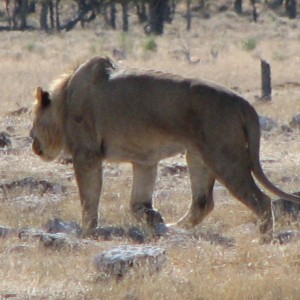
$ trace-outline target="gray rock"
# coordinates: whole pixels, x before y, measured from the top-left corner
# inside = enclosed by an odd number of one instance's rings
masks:
[[[52,220],[48,220],[48,221],[43,227],[47,233],[65,233],[77,236],[77,237],[81,236],[82,232],[82,230],[80,226],[76,221],[72,221],[68,222],[63,220],[59,218],[55,218]]]
[[[138,243],[142,243],[144,242],[146,238],[146,234],[143,230],[136,226],[133,226],[127,229],[123,228],[119,226],[101,226],[94,229],[91,229],[88,233],[84,233],[83,236],[85,238],[87,237],[95,239],[110,240],[123,238],[127,238],[131,239],[135,242]]]
[[[106,275],[111,275],[116,277],[121,278],[131,270],[139,268],[144,268],[150,274],[160,271],[166,263],[167,257],[164,248],[159,247],[155,246],[141,246],[126,245],[122,246],[114,247],[109,250],[103,252],[98,255],[94,258],[93,263],[94,267],[100,272]]]
[[[95,228],[95,233],[94,233],[97,238],[102,238],[105,240],[109,240],[115,237],[124,237],[126,234],[125,230],[121,227],[117,226],[103,226]]]
[[[37,180],[31,177],[28,177],[8,183],[2,184],[0,185],[0,189],[4,190],[5,191],[9,191],[19,189],[23,189],[28,188],[33,192],[37,192],[43,195],[45,193],[59,194],[67,192],[66,191],[66,187],[63,186],[57,183],[54,183],[43,180]]]
[[[43,245],[47,248],[52,248],[53,250],[70,249],[78,249],[80,245],[80,241],[77,239],[72,239],[68,234],[64,233],[56,233],[54,234],[46,233],[42,235],[41,234],[40,240]]]
[[[17,233],[17,230],[11,227],[4,227],[0,226],[0,237],[4,238],[6,237]]]
[[[292,217],[296,220],[297,219],[299,219],[300,213],[300,204],[286,200],[281,198],[282,199],[277,199],[273,201],[272,205],[273,207],[273,211],[275,215],[275,217],[281,217],[281,216],[286,214]],[[293,193],[295,195],[300,196],[300,191]]]
[[[276,237],[275,236],[274,242],[279,242],[279,244],[286,244],[292,241],[296,241],[295,240],[299,241],[300,236],[300,232],[299,231],[295,231],[290,230],[279,233]]]
[[[187,174],[188,170],[188,168],[186,164],[174,164],[170,165],[162,164],[161,163],[160,170],[162,176],[175,175],[182,175]]]
[[[5,132],[0,132],[0,148],[2,148],[7,147],[7,148],[11,147],[12,144],[10,139],[10,135]]]
[[[300,128],[300,113],[298,114],[293,117],[291,123],[290,121],[290,126],[298,128]]]
[[[127,232],[128,237],[132,239],[135,242],[140,243],[144,243],[146,237],[145,234],[139,227],[133,226],[134,227],[130,227]]]
[[[261,130],[265,131],[269,131],[268,132],[274,129],[278,126],[276,122],[272,119],[269,117],[263,116],[259,116],[259,121],[261,129]]]
[[[40,239],[43,234],[44,236],[45,232],[43,230],[34,228],[23,228],[18,230],[18,234],[19,238],[23,240],[32,239]]]

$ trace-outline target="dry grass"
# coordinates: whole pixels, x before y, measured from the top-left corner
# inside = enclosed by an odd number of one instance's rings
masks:
[[[192,33],[185,33],[183,21],[178,18],[172,26],[167,26],[165,36],[155,38],[157,52],[147,51],[145,47],[147,39],[138,28],[126,35],[111,31],[101,31],[100,27],[49,36],[38,32],[0,32],[1,41],[0,56],[0,97],[1,131],[11,129],[15,149],[10,155],[0,151],[0,173],[1,183],[29,176],[62,183],[68,187],[68,195],[40,196],[37,201],[29,202],[30,194],[11,195],[6,199],[0,199],[0,217],[2,225],[18,227],[27,226],[41,227],[49,218],[57,216],[67,220],[80,220],[80,208],[72,168],[58,163],[44,163],[34,156],[27,139],[31,121],[31,113],[15,117],[6,115],[11,111],[32,105],[35,86],[47,87],[50,81],[69,67],[80,61],[97,54],[111,56],[114,48],[123,48],[128,55],[123,64],[146,68],[152,68],[194,77],[205,77],[237,89],[252,102],[260,113],[274,118],[280,124],[288,124],[294,114],[300,111],[300,88],[297,84],[300,78],[299,31],[300,22],[281,19],[269,13],[262,17],[263,23],[255,24],[230,14],[217,15],[209,20],[194,20]],[[21,240],[14,238],[2,239],[0,247],[0,298],[10,297],[14,299],[131,299],[300,299],[300,271],[299,242],[293,242],[287,245],[260,245],[255,217],[243,206],[231,197],[224,188],[218,185],[215,190],[216,207],[214,211],[193,234],[175,238],[164,238],[150,243],[165,246],[168,256],[167,267],[158,275],[134,274],[119,282],[109,279],[99,278],[91,263],[95,254],[116,244],[131,242],[122,240],[90,242],[78,250],[68,250],[57,252],[45,249],[35,241]],[[299,191],[300,172],[299,153],[300,145],[299,132],[295,131],[289,135],[278,133],[264,136],[262,142],[262,157],[264,169],[273,182],[287,191]],[[131,178],[130,165],[107,165],[106,177],[100,211],[102,224],[112,224],[127,225],[132,222],[128,207]],[[175,176],[159,176],[155,198],[156,204],[168,222],[176,221],[188,209],[190,196],[189,184],[186,174]],[[259,57],[265,58],[271,63],[273,74],[273,101],[263,104],[255,98],[260,95],[260,76]],[[235,239],[235,247],[212,244],[198,237],[200,231],[220,234]],[[256,39],[256,47],[248,52],[243,45],[250,39]],[[183,161],[181,156],[166,162]],[[191,60],[199,63],[189,63],[187,53]]]

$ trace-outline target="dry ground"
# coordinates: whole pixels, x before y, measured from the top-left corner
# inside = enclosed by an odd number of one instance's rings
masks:
[[[32,105],[35,86],[47,87],[50,81],[71,66],[94,55],[112,55],[114,48],[122,48],[128,57],[121,62],[125,65],[162,70],[187,76],[208,78],[238,90],[255,106],[259,113],[273,118],[281,125],[287,125],[295,114],[300,112],[300,45],[300,20],[288,21],[269,12],[261,17],[261,23],[254,24],[231,13],[217,15],[208,20],[194,20],[192,32],[186,33],[183,21],[179,18],[171,25],[167,26],[165,36],[153,39],[157,45],[157,51],[147,50],[151,38],[144,36],[140,29],[134,29],[128,34],[95,28],[80,29],[58,35],[47,35],[37,32],[0,32],[0,104],[1,131],[9,132],[13,140],[12,151],[0,151],[0,184],[28,177],[64,184],[68,189],[66,194],[45,195],[40,196],[29,190],[9,194],[0,199],[0,225],[16,227],[41,227],[49,218],[60,217],[66,220],[80,220],[80,208],[77,191],[71,166],[58,163],[44,163],[32,154],[28,137],[32,117],[31,112],[12,117],[9,112]],[[29,241],[12,238],[2,239],[0,245],[0,298],[27,299],[212,299],[300,299],[300,269],[299,242],[295,241],[285,245],[260,245],[255,216],[237,201],[221,186],[217,184],[215,191],[216,206],[214,212],[189,236],[171,237],[149,242],[166,248],[168,259],[166,268],[158,275],[134,274],[119,282],[109,279],[100,279],[91,262],[94,255],[113,245],[131,243],[125,240],[101,241],[93,242],[78,250],[52,251],[44,248],[36,241]],[[280,131],[263,135],[261,153],[264,170],[274,183],[286,191],[298,191],[300,180],[300,136],[297,130],[287,134]],[[106,177],[100,211],[102,224],[110,225],[115,224],[126,226],[132,222],[128,207],[131,179],[130,164],[117,165],[111,164],[106,166]],[[190,193],[187,174],[165,175],[161,170],[155,194],[155,205],[162,212],[167,222],[174,222],[187,211],[190,201]],[[260,57],[267,59],[272,64],[273,100],[265,104],[257,99],[260,95]],[[199,238],[204,233],[215,233],[236,240],[233,247]],[[185,162],[181,156],[164,162],[168,165]],[[285,228],[298,228],[296,221],[284,223]]]

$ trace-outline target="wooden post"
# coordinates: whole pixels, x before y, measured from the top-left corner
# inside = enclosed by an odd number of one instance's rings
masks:
[[[261,84],[262,94],[261,99],[264,100],[268,101],[271,100],[272,89],[271,84],[271,71],[270,64],[264,60],[261,59]]]

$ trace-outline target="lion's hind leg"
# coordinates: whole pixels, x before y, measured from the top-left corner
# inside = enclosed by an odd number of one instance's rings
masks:
[[[268,235],[272,234],[273,226],[273,222],[271,204],[271,199],[265,194],[264,194],[256,184],[252,176],[250,165],[246,150],[244,152],[241,148],[222,145],[219,150],[217,147],[209,153],[205,153],[206,160],[215,174],[216,178],[222,182],[231,193],[235,197],[254,212],[260,218],[260,233]]]
[[[157,164],[151,165],[133,163],[133,182],[131,196],[130,204],[131,210],[136,218],[140,221],[145,220],[149,226],[153,229],[155,234],[160,235],[166,233],[166,227],[164,223],[164,219],[158,211],[153,208],[152,197],[154,189],[157,172]]]
[[[186,215],[181,218],[176,224],[177,226],[188,229],[195,226],[201,222],[213,209],[214,205],[213,196],[213,188],[215,180],[214,176],[204,163],[201,155],[199,151],[195,150],[188,150],[186,157],[189,169],[190,180],[191,184],[192,196],[192,202],[189,210]]]

